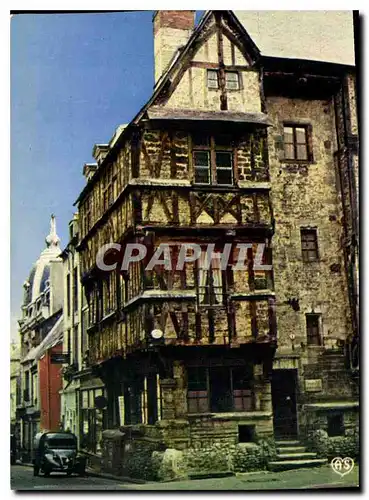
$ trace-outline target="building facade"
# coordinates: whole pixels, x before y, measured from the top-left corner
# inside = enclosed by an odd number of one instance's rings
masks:
[[[20,438],[21,458],[25,461],[29,461],[31,455],[34,435],[41,430],[58,430],[60,426],[60,393],[61,385],[60,372],[61,364],[54,364],[52,359],[53,355],[59,354],[62,348],[63,318],[62,312],[63,300],[62,275],[62,261],[60,255],[59,239],[56,233],[55,217],[51,216],[50,232],[46,238],[46,247],[33,267],[28,278],[24,284],[24,299],[22,307],[22,317],[19,321],[20,347],[20,385],[21,389],[17,404],[17,421],[20,426]]]
[[[64,274],[64,328],[63,351],[66,357],[63,367],[63,387],[61,399],[61,418],[64,430],[71,430],[78,438],[80,448],[92,456],[101,452],[101,446],[103,423],[102,419],[104,411],[95,405],[95,399],[104,396],[104,385],[101,379],[94,373],[89,365],[89,352],[87,331],[88,325],[88,307],[85,294],[80,281],[80,254],[76,251],[79,235],[78,212],[69,225],[69,243],[62,253]]]
[[[21,390],[20,383],[21,385],[20,368],[20,346],[16,342],[12,342],[10,348],[10,433],[15,436],[17,447],[19,449],[20,437],[20,429],[19,422],[17,422],[17,405],[20,404],[21,396]]]
[[[301,439],[315,429],[325,429],[331,436],[358,428],[357,367],[353,366],[353,346],[357,340],[358,138],[354,66],[269,56],[261,52],[232,11],[207,11],[195,28],[193,11],[158,11],[154,17],[155,85],[153,95],[129,125],[120,127],[109,145],[95,145],[96,164],[85,165],[86,185],[78,198],[79,228],[78,248],[82,282],[88,308],[88,365],[105,384],[103,450],[104,468],[120,472],[128,470],[130,454],[173,448],[183,450],[219,442],[229,445],[271,437]],[[213,254],[205,270],[190,258],[183,269],[176,269],[182,244],[199,246],[205,261],[206,245],[213,244]],[[121,269],[122,257],[129,245],[144,245],[147,250],[145,260],[131,263],[127,270]],[[108,243],[121,244],[121,250],[105,253],[105,262],[116,270],[104,271],[95,263],[99,250]],[[164,260],[168,265],[146,266],[162,244],[169,244],[172,251]],[[241,246],[246,246],[247,269],[236,269]],[[229,248],[229,265],[222,269],[221,255]]]

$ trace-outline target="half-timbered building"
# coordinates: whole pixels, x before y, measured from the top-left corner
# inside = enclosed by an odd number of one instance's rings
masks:
[[[357,404],[349,371],[345,369],[343,347],[353,333],[348,289],[352,279],[352,240],[357,177],[357,135],[354,66],[268,56],[262,53],[232,11],[207,11],[195,28],[193,11],[157,11],[154,17],[155,85],[152,97],[129,124],[119,127],[109,144],[94,146],[96,163],[85,165],[86,185],[78,198],[80,267],[89,312],[88,335],[89,363],[106,385],[107,403],[106,469],[121,470],[122,456],[114,451],[117,428],[123,439],[156,449],[200,447],[218,441],[234,444],[269,436],[297,438],[318,425],[329,429],[335,417],[342,428],[355,426]],[[179,244],[198,244],[205,253],[208,244],[214,244],[212,260],[204,271],[196,260],[177,270]],[[143,244],[148,251],[144,260],[132,262],[127,270],[121,269],[122,255],[129,244]],[[100,248],[109,243],[120,244],[122,251],[105,254],[107,264],[118,263],[115,271],[100,270],[95,261]],[[146,266],[161,244],[169,244],[171,251],[165,265]],[[247,268],[236,269],[241,245],[246,245]],[[220,264],[226,243],[230,249],[227,267]],[[260,248],[262,266],[254,266]]]

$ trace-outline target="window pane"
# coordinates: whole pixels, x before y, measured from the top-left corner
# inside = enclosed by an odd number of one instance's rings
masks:
[[[297,159],[302,160],[306,160],[307,158],[307,148],[305,144],[303,145],[297,145]]]
[[[307,316],[306,314],[307,337],[307,341],[309,345],[321,345],[320,333],[319,316],[319,315],[308,314]]]
[[[217,169],[217,184],[224,185],[229,185],[233,183],[232,176],[232,170],[230,169]]]
[[[195,151],[194,154],[194,163],[195,167],[200,167],[198,166],[207,167],[209,166],[209,153],[206,151]]]
[[[208,87],[211,88],[218,88],[218,72],[214,70],[209,70],[207,71],[207,75]]]
[[[195,182],[198,183],[204,183],[209,184],[209,169],[207,168],[195,168]]]
[[[284,142],[292,144],[293,142],[293,128],[291,127],[284,127]]]
[[[284,148],[285,154],[285,158],[288,159],[294,159],[294,148],[293,144],[289,144],[285,143]]]
[[[217,152],[216,155],[216,163],[217,167],[231,168],[232,166],[232,154],[227,152]]]
[[[226,71],[226,88],[229,89],[238,89],[239,87],[239,76],[237,72],[232,72]]]
[[[305,144],[306,142],[306,129],[304,128],[297,128],[295,129],[296,133],[296,140],[297,144]]]

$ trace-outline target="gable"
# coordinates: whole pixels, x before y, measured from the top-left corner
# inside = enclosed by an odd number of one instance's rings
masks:
[[[197,109],[213,111],[225,110],[243,112],[262,112],[259,81],[259,72],[255,65],[258,55],[258,50],[241,26],[235,20],[236,18],[227,11],[213,12],[209,11],[180,56],[169,71],[168,76],[170,80],[165,90],[153,104],[163,106],[172,109]],[[209,79],[217,80],[216,87]],[[235,80],[235,83],[228,80]]]

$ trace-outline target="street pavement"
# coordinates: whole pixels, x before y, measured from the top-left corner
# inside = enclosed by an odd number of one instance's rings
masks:
[[[98,477],[89,476],[81,477],[74,475],[67,477],[66,474],[58,473],[52,473],[48,478],[41,475],[37,477],[33,476],[33,471],[32,467],[20,465],[15,465],[11,467],[11,489],[16,490],[43,490],[47,491],[54,490],[125,490],[130,489],[130,484],[115,481]]]
[[[123,481],[91,476],[81,477],[76,476],[68,477],[62,474],[51,474],[49,478],[42,476],[34,477],[31,467],[15,465],[11,467],[11,488],[17,490],[101,490],[162,491],[166,490],[189,491],[229,491],[236,490],[240,491],[265,490],[310,489],[345,488],[359,488],[359,469],[356,465],[351,472],[342,478],[328,466],[310,469],[301,469],[275,473],[267,472],[261,472],[242,474],[232,477],[166,482],[149,482],[145,484],[136,484]]]

